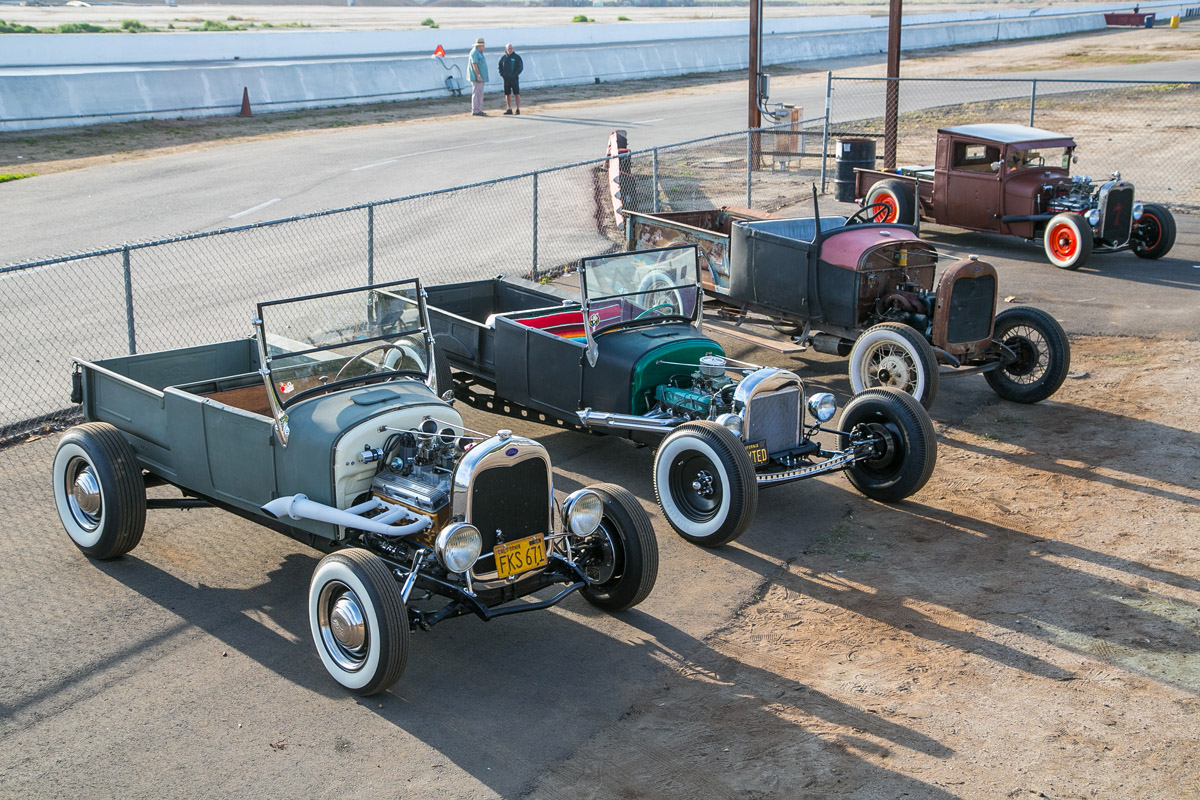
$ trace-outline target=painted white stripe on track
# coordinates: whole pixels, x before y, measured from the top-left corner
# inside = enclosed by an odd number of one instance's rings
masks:
[[[229,219],[235,219],[249,214],[267,207],[280,201],[280,198],[276,198],[256,206],[234,214],[230,215]]]

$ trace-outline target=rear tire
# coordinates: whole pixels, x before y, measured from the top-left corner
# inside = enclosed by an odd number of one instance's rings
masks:
[[[115,427],[108,423],[90,422],[68,429],[60,441],[53,460],[53,493],[60,519],[72,541],[85,555],[100,560],[115,558],[132,550],[140,542],[145,526],[147,505],[144,478],[131,445]]]
[[[1053,217],[1046,226],[1043,236],[1043,245],[1046,255],[1050,262],[1061,269],[1074,270],[1086,263],[1093,250],[1093,236],[1091,228],[1080,214],[1066,211]]]
[[[858,394],[868,389],[879,387],[887,387],[900,390],[914,397],[926,408],[930,408],[937,396],[940,375],[935,354],[931,344],[916,329],[901,323],[888,322],[872,326],[862,333],[854,343],[849,358],[849,377],[853,394]]]
[[[1029,307],[1008,308],[995,317],[993,340],[1004,344],[1016,354],[1016,359],[1010,363],[984,373],[986,381],[1001,398],[1020,403],[1035,403],[1050,397],[1064,382],[1070,366],[1070,345],[1064,330],[1054,317],[1040,309]]]
[[[594,547],[591,558],[583,565],[584,573],[594,582],[582,590],[583,597],[594,606],[609,611],[622,611],[637,605],[647,597],[656,582],[659,556],[657,543],[650,518],[631,493],[621,487],[609,483],[588,487],[600,496],[604,505],[604,513],[599,529],[584,543],[583,548]]]
[[[908,225],[917,225],[916,211],[917,207],[913,184],[903,180],[890,179],[876,182],[867,193],[863,205],[881,204],[887,207],[888,213],[877,216],[871,221],[878,223],[896,223]]]
[[[840,438],[840,449],[849,449],[854,441],[873,439],[875,452],[872,458],[858,461],[845,470],[849,481],[866,496],[884,502],[897,501],[908,497],[920,490],[931,476],[936,462],[936,437],[930,417],[924,408],[908,394],[887,387],[867,390],[851,399],[844,409],[838,426],[844,432]]]
[[[1143,216],[1135,224],[1133,240],[1133,251],[1138,257],[1148,259],[1157,259],[1167,254],[1173,246],[1176,236],[1176,223],[1170,211],[1159,204],[1147,203],[1143,205]]]
[[[716,547],[734,540],[744,532],[755,516],[758,494],[753,465],[743,443],[726,428],[711,421],[693,421],[678,426],[661,443],[655,455],[654,470],[654,489],[661,508],[672,528],[685,540],[704,547]]]
[[[344,687],[361,696],[376,694],[392,686],[405,670],[409,648],[409,623],[398,585],[382,560],[368,551],[350,548],[327,555],[319,563],[310,582],[309,605],[310,628],[319,656],[330,675]]]

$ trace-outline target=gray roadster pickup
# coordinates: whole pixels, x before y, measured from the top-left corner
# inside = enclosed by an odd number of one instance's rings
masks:
[[[182,507],[203,503],[222,508],[328,552],[313,573],[307,600],[312,637],[325,668],[344,687],[363,696],[385,690],[399,679],[406,665],[410,631],[470,612],[484,619],[545,608],[578,590],[591,604],[614,612],[645,600],[657,577],[658,549],[648,515],[626,490],[609,484],[583,488],[556,502],[550,459],[542,444],[502,430],[492,436],[469,430],[451,402],[435,394],[437,369],[422,287],[415,279],[387,284],[257,304],[256,337],[90,362],[75,360],[74,397],[88,421],[64,433],[53,461],[53,490],[59,516],[75,546],[92,558],[109,559],[130,552],[141,540],[147,508]],[[147,486],[174,485],[184,496],[148,499]],[[520,600],[545,588],[547,596]]]
[[[760,489],[844,470],[854,486],[872,499],[892,502],[910,496],[927,483],[936,462],[936,439],[928,413],[913,397],[893,388],[872,388],[849,400],[836,427],[827,427],[838,409],[832,393],[806,394],[800,377],[791,371],[737,362],[701,331],[702,291],[695,245],[596,256],[581,260],[579,295],[519,279],[505,278],[429,287],[430,317],[438,347],[454,370],[456,397],[486,409],[553,418],[599,433],[615,434],[657,446],[653,477],[658,502],[671,526],[687,541],[711,548],[741,536],[755,514]],[[836,444],[831,447],[817,441],[822,432]]]

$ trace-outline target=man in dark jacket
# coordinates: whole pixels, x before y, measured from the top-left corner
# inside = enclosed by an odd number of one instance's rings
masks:
[[[503,79],[505,99],[507,107],[504,115],[520,115],[520,101],[519,76],[523,69],[523,62],[521,56],[515,52],[512,43],[506,45],[504,54],[500,58],[498,64],[498,72]],[[515,98],[515,112],[512,106]]]

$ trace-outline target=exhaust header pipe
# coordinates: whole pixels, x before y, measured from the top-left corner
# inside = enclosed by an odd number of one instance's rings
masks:
[[[688,421],[684,418],[674,417],[650,418],[632,415],[602,412],[597,412],[590,409],[575,412],[585,427],[597,426],[620,429],[645,431],[666,433],[679,424]]]
[[[415,513],[408,509],[379,500],[375,500],[355,506],[352,510],[343,510],[310,500],[303,493],[275,499],[262,506],[262,510],[276,519],[282,519],[285,515],[293,519],[308,519],[365,531],[389,537],[402,537],[422,532],[432,527],[434,521],[428,516]],[[417,517],[416,521],[403,525],[392,525],[360,515],[366,511],[380,509],[393,513],[398,517],[411,515]]]

